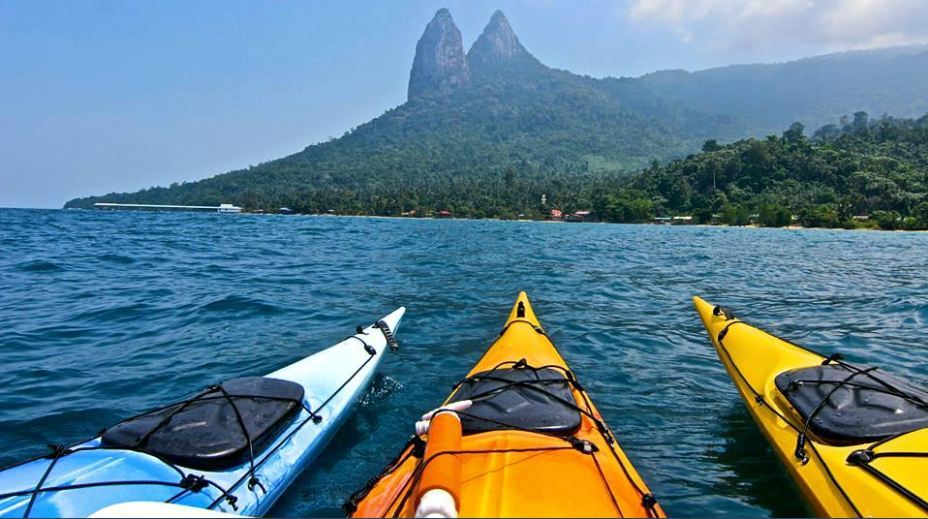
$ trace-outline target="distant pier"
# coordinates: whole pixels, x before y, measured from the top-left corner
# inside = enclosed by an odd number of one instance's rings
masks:
[[[220,213],[240,213],[243,208],[230,204],[223,203],[218,206],[173,205],[151,204],[136,204],[114,203],[95,203],[94,207],[105,209],[141,209],[168,210],[213,211]]]

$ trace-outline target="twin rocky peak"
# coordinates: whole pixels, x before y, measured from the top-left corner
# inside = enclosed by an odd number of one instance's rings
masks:
[[[465,56],[461,34],[449,11],[443,8],[437,12],[418,42],[409,81],[408,96],[410,100],[420,97],[446,94],[484,76],[527,65],[541,65],[538,61],[522,46],[502,11],[496,11],[487,25]]]

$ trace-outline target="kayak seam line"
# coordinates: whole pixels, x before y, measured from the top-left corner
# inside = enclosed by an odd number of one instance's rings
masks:
[[[923,510],[928,511],[928,503],[893,479],[881,471],[868,464],[856,464],[861,468],[872,475],[885,484],[911,501]]]
[[[620,517],[624,518],[625,516],[620,507],[613,492],[608,480],[596,456],[595,452],[592,452],[591,455],[598,472],[609,495],[611,501],[617,512]]]

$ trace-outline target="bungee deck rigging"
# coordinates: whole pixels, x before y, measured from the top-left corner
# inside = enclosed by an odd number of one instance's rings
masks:
[[[97,437],[68,447],[54,446],[51,454],[20,462],[0,470],[0,516],[29,517],[34,514],[43,517],[87,515],[112,504],[130,501],[159,501],[252,515],[262,514],[322,448],[346,416],[348,409],[369,381],[386,348],[398,348],[393,333],[406,310],[400,309],[334,346],[264,377],[246,377],[211,386],[191,398],[134,416],[100,433]],[[31,480],[36,484],[24,488],[23,482]],[[176,489],[167,493],[157,489]]]

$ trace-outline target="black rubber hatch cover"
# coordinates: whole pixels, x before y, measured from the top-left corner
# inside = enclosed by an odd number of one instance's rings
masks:
[[[302,407],[304,388],[295,382],[264,377],[246,377],[226,381],[220,386],[229,394],[229,399],[218,389],[213,389],[189,401],[179,403],[126,420],[107,430],[102,436],[102,446],[109,448],[125,448],[146,452],[182,466],[206,470],[223,470],[246,462],[249,456],[247,438],[230,400],[234,403],[249,435],[256,455],[272,441],[278,431],[289,423]]]
[[[813,418],[809,427],[813,434],[825,441],[836,444],[852,444],[879,440],[890,436],[928,427],[928,409],[924,404],[928,399],[928,393],[898,378],[879,371],[860,374],[848,379],[855,371],[839,364],[830,364],[787,371],[777,376],[774,383],[805,421],[826,397],[827,399]]]
[[[581,426],[581,416],[574,399],[569,381],[561,371],[550,368],[517,367],[512,369],[500,369],[479,373],[465,379],[451,401],[474,400],[473,406],[461,414],[463,433],[468,434],[488,431],[517,428],[526,429],[552,434],[571,435]]]

